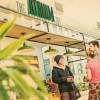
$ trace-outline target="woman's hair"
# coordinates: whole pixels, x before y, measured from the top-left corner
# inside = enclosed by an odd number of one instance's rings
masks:
[[[59,61],[62,57],[64,59],[63,55],[56,55],[54,59],[54,60],[58,65],[59,63]]]
[[[94,58],[96,55],[95,51],[89,50],[87,50],[86,53],[86,55],[92,58]]]

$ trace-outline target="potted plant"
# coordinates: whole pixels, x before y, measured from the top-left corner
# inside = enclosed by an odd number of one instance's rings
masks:
[[[41,81],[39,76],[38,76],[36,72],[30,69],[28,64],[24,62],[23,57],[25,56],[20,57],[16,55],[13,55],[13,52],[17,50],[24,42],[24,41],[30,37],[29,35],[28,38],[24,37],[22,37],[13,42],[8,45],[3,49],[0,50],[0,63],[4,62],[5,60],[5,63],[7,59],[9,59],[13,61],[15,61],[21,64],[19,65],[14,65],[2,66],[2,64],[0,64],[0,100],[10,100],[9,93],[9,91],[15,92],[16,93],[18,97],[20,97],[24,100],[30,100],[30,98],[33,94],[37,96],[39,100],[44,100],[44,95],[42,94],[47,94],[47,91],[44,85]],[[15,17],[13,20],[9,21],[2,26],[0,28],[0,42],[1,44],[4,38],[7,34],[12,28],[14,25]],[[25,75],[31,78],[31,79],[37,86],[38,88],[39,86],[40,90],[38,90],[29,84],[27,80],[26,81],[24,77],[22,76]],[[13,86],[10,85],[11,81],[13,84]]]

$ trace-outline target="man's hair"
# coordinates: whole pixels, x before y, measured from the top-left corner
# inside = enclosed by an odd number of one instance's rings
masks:
[[[87,44],[90,44],[88,45],[93,44],[94,47],[96,44],[99,49],[99,42],[95,40],[96,41],[91,41]]]

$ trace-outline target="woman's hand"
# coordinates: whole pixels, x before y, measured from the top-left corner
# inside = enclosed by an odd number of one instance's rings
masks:
[[[67,82],[74,82],[74,78],[73,80],[72,76],[70,76],[67,78]]]

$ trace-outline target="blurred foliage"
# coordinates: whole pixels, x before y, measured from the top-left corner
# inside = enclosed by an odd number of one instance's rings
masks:
[[[89,89],[89,84],[86,82],[81,82],[83,83],[79,83],[78,82],[77,87],[80,91],[84,91]]]
[[[20,57],[15,54],[16,55],[12,54],[24,43],[26,39],[30,38],[33,34],[32,34],[29,36],[24,37],[24,36],[19,39],[16,40],[8,45],[4,48],[0,50],[0,100],[10,100],[9,92],[11,92],[16,93],[16,94],[18,97],[23,99],[24,100],[30,100],[30,97],[33,95],[37,96],[39,100],[43,100],[46,98],[43,96],[47,94],[47,91],[41,79],[34,70],[31,70],[28,64],[24,61],[23,57],[27,57],[27,56],[27,55],[20,56]],[[13,27],[14,26],[14,22],[16,18],[12,19],[14,20],[9,21],[0,27],[0,42],[1,44],[4,38],[7,34]],[[15,62],[15,61],[19,63],[20,61],[20,65],[12,65],[2,66],[3,64],[2,65],[3,61],[5,64],[7,59],[8,61],[8,59],[14,62]],[[30,84],[27,79],[26,79],[22,76],[26,76],[28,77],[33,81],[31,82],[35,83],[38,88],[40,88],[40,90],[39,90],[35,87],[31,85]],[[30,56],[28,56],[28,57],[32,57]]]

